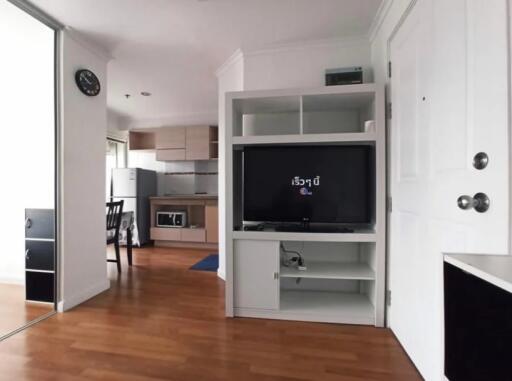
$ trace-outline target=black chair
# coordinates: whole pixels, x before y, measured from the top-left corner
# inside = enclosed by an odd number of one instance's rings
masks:
[[[111,244],[113,243],[115,247],[116,259],[107,259],[107,262],[113,262],[117,263],[118,272],[121,273],[121,263],[120,252],[119,235],[122,218],[122,214],[124,201],[122,200],[118,202],[108,202],[106,205],[107,209],[106,224],[107,230],[107,234],[113,231],[113,235],[109,236],[107,235],[107,245]]]

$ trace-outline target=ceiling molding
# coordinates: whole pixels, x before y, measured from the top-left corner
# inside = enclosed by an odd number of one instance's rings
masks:
[[[158,118],[140,119],[132,119],[129,123],[127,128],[131,129],[156,128],[157,127],[182,126],[195,125],[216,125],[218,122],[218,113],[217,109],[212,111],[208,111],[187,113],[166,115]]]
[[[215,74],[217,78],[222,76],[231,66],[237,63],[244,58],[244,54],[240,48],[239,48],[216,70]]]
[[[315,48],[330,47],[342,47],[357,44],[368,44],[368,40],[367,36],[363,35],[361,36],[342,37],[325,39],[313,40],[297,41],[288,43],[272,44],[261,48],[253,49],[248,49],[243,51],[244,56],[254,56],[272,53]]]
[[[383,0],[380,5],[370,27],[368,34],[368,39],[371,44],[373,42],[379,30],[391,7],[393,0]]]
[[[19,8],[37,19],[49,27],[55,30],[59,30],[64,28],[64,25],[54,18],[27,0],[7,0],[11,3]]]
[[[283,52],[296,50],[309,49],[328,47],[344,47],[356,44],[369,44],[368,37],[364,35],[360,36],[344,37],[314,40],[297,41],[288,43],[274,44],[268,45],[264,47],[252,49],[237,49],[215,72],[217,78],[223,75],[230,67],[246,57],[255,56],[279,52]]]
[[[92,42],[83,35],[83,34],[68,26],[66,26],[63,30],[64,34],[65,33],[72,39],[86,49],[99,57],[107,62],[113,59],[112,54],[106,49],[99,45]]]

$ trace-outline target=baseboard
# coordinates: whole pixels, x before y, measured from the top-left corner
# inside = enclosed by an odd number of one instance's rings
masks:
[[[217,276],[223,280],[225,281],[225,272],[223,271],[219,268],[217,271]]]
[[[214,243],[196,243],[188,242],[166,241],[160,241],[156,240],[158,241],[154,241],[154,246],[157,247],[175,248],[190,249],[201,249],[210,250],[213,252],[218,252],[218,245]]]
[[[58,302],[58,307],[57,305],[58,312],[64,312],[69,310],[79,305],[103,292],[110,288],[110,281],[107,279],[99,283],[78,294],[72,296],[63,300]]]
[[[25,285],[25,280],[23,276],[21,277],[3,276],[1,277],[0,278],[0,283],[6,284],[19,285]]]

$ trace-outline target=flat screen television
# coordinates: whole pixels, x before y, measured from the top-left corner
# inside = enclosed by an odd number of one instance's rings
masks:
[[[373,182],[372,147],[360,145],[327,145],[325,146],[295,146],[245,147],[243,153],[243,201],[244,221],[271,222],[280,222],[356,224],[370,224],[372,215],[372,194]]]

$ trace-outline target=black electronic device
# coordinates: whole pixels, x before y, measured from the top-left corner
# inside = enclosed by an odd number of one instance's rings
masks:
[[[330,145],[326,146],[293,146],[245,147],[243,154],[243,201],[244,221],[258,222],[299,223],[307,227],[312,223],[367,225],[371,223],[374,202],[373,185],[374,170],[373,161],[373,148],[365,145]]]
[[[326,86],[344,85],[357,84],[363,84],[363,71],[362,67],[348,67],[346,68],[330,69],[326,70]]]

